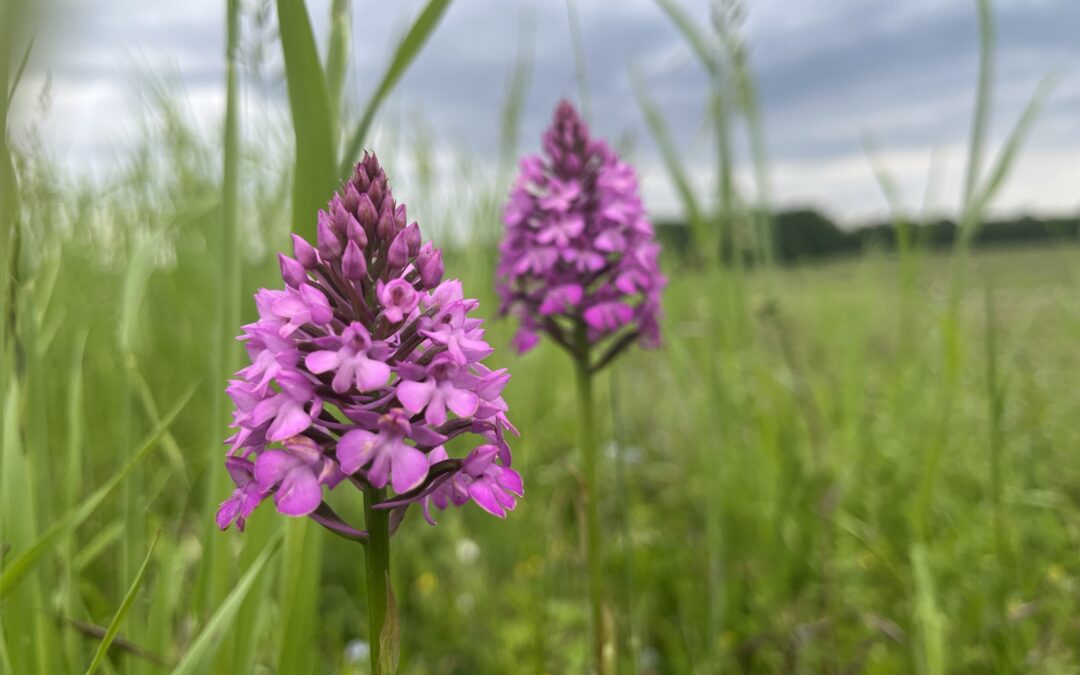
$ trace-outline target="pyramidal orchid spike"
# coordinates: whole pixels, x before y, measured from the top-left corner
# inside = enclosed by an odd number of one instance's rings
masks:
[[[505,237],[501,245],[497,277],[501,314],[514,314],[521,319],[521,332],[514,342],[519,351],[526,351],[537,343],[538,333],[557,331],[561,318],[583,327],[590,347],[599,343],[625,346],[624,336],[631,335],[646,348],[659,345],[660,294],[666,282],[658,267],[659,248],[641,203],[635,171],[601,140],[594,139],[573,106],[565,100],[558,105],[551,125],[542,136],[543,156],[528,156],[521,161],[521,170],[504,210]],[[552,334],[553,339],[570,349],[570,335]]]
[[[421,502],[426,510],[471,502],[502,518],[523,494],[519,474],[509,469],[510,455],[504,432],[513,430],[501,394],[503,379],[495,387],[483,359],[493,351],[483,339],[483,320],[469,316],[479,304],[464,297],[458,280],[443,281],[442,252],[422,240],[418,224],[405,225],[405,207],[395,202],[381,165],[369,153],[316,221],[317,248],[294,234],[293,256],[279,255],[283,290],[261,289],[255,296],[259,319],[242,328],[250,364],[238,372],[226,391],[235,404],[226,467],[237,488],[221,506],[215,520],[223,530],[235,522],[240,530],[258,505],[269,498],[283,515],[311,517],[341,536],[362,540],[367,534],[342,522],[322,499],[341,484],[376,491],[397,510]],[[475,437],[472,462],[444,463],[433,473],[429,467],[448,458],[443,444],[457,437]],[[444,486],[455,486],[453,498],[445,498]],[[379,269],[379,279],[368,277],[372,269]]]

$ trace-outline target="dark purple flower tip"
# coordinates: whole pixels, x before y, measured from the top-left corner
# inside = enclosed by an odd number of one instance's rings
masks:
[[[378,213],[370,197],[366,192],[359,197],[359,205],[357,208],[357,219],[359,223],[365,231],[369,232],[373,231],[378,220]]]
[[[366,169],[362,163],[358,163],[349,184],[361,193],[365,193],[368,189],[370,185],[370,179],[366,170]]]
[[[394,214],[392,208],[388,208],[382,207],[379,216],[376,226],[376,233],[379,238],[385,240],[390,240],[396,233],[397,229]]]
[[[352,182],[345,183],[341,197],[342,203],[347,212],[351,214],[356,214],[359,207],[360,199],[360,192]]]
[[[352,228],[359,225],[358,221],[354,215],[346,209],[343,201],[339,196],[335,195],[329,206],[329,211],[330,215],[329,224],[332,229],[339,239],[344,239]]]

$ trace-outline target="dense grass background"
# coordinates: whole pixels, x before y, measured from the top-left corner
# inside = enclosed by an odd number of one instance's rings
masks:
[[[750,270],[668,255],[663,350],[630,353],[600,378],[603,502],[609,587],[623,673],[773,672],[888,673],[1080,672],[1080,500],[1078,354],[1080,291],[1075,243],[968,255],[962,238],[955,253],[926,253],[912,246],[829,265],[775,268],[761,242],[749,244],[762,264]],[[4,193],[5,275],[0,464],[0,673],[78,673],[90,665],[116,673],[366,672],[362,550],[306,521],[287,521],[264,505],[243,534],[218,532],[211,517],[230,487],[221,463],[228,411],[222,388],[241,355],[230,338],[255,312],[249,296],[261,285],[280,283],[273,254],[313,217],[290,211],[290,188],[317,202],[331,190],[300,183],[336,171],[337,151],[358,137],[367,144],[377,100],[314,152],[302,137],[321,133],[303,118],[338,114],[336,106],[292,113],[303,158],[243,143],[235,123],[225,122],[224,139],[200,137],[166,96],[138,148],[114,174],[94,183],[75,179],[28,138],[0,147],[18,179],[18,191]],[[585,673],[590,654],[586,578],[577,520],[580,498],[572,372],[566,357],[548,344],[519,359],[507,347],[514,326],[495,320],[489,332],[496,364],[512,369],[507,398],[523,437],[514,445],[527,496],[504,522],[470,507],[444,514],[432,529],[413,512],[393,542],[392,569],[402,628],[402,673]],[[497,205],[506,187],[506,164],[493,176],[465,170],[470,185],[449,208],[431,200],[422,173],[393,187],[427,231],[451,241],[446,267],[492,315]],[[409,31],[383,79],[387,93],[449,3],[432,2]],[[718,217],[697,213],[697,229],[740,222],[731,186],[720,184]],[[510,86],[502,134],[511,157],[523,78],[520,67]],[[321,68],[302,35],[294,35],[292,69]],[[359,496],[339,489],[333,506],[353,522],[361,522]],[[326,92],[296,97],[310,109],[313,95],[341,103],[330,65]],[[981,222],[979,184],[964,222]],[[303,4],[281,0],[278,9],[296,12]],[[450,236],[471,225],[468,243]],[[397,158],[382,152],[392,178]]]

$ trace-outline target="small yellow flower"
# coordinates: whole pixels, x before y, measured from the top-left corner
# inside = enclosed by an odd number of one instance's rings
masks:
[[[1065,577],[1066,573],[1064,566],[1058,563],[1052,563],[1047,570],[1047,577],[1054,582],[1059,582]]]
[[[436,576],[430,572],[424,572],[416,579],[416,587],[419,593],[425,595],[430,593],[438,587],[438,580]]]

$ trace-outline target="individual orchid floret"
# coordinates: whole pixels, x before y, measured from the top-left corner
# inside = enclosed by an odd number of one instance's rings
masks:
[[[659,344],[659,296],[666,282],[658,267],[659,246],[641,203],[634,171],[603,141],[591,138],[588,129],[570,103],[560,102],[550,128],[543,134],[543,156],[526,156],[504,212],[506,232],[497,273],[500,313],[518,315],[522,325],[512,344],[522,353],[534,347],[543,332],[580,359],[595,345],[606,345],[593,364],[599,369],[633,341],[647,347]]]
[[[441,251],[422,241],[419,225],[407,222],[405,206],[395,203],[384,172],[374,155],[368,153],[316,221],[316,245],[294,234],[291,255],[279,255],[283,289],[261,289],[254,295],[259,318],[240,335],[250,360],[226,389],[235,406],[226,467],[237,488],[218,510],[217,523],[223,530],[235,522],[240,530],[260,502],[271,498],[279,512],[294,517],[308,516],[343,537],[363,540],[369,535],[341,521],[324,499],[339,485],[353,485],[375,498],[372,509],[393,511],[397,523],[409,505],[424,502],[439,487],[452,484],[465,490],[466,499],[501,517],[511,508],[522,492],[519,474],[510,470],[511,455],[503,431],[513,430],[501,392],[509,376],[481,363],[493,351],[484,339],[483,321],[470,316],[479,302],[465,298],[458,280],[445,280]],[[458,437],[476,439],[465,459],[447,456],[444,444]],[[485,449],[483,467],[473,458],[483,448],[496,448],[494,455]]]

